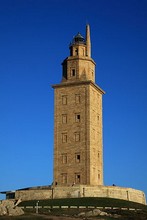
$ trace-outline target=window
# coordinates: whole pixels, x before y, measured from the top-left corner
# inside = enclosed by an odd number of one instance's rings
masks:
[[[81,141],[80,140],[80,134],[81,133],[77,132],[75,134],[75,142]]]
[[[62,173],[61,176],[61,180],[63,184],[66,183],[67,183],[67,173]]]
[[[67,123],[67,116],[68,115],[64,114],[62,116],[62,123],[65,124]]]
[[[97,115],[97,119],[99,122],[100,117],[101,116]]]
[[[75,51],[75,55],[78,55],[78,49],[76,47]]]
[[[80,163],[80,155],[81,154],[77,153],[75,155],[75,161],[76,163]]]
[[[98,151],[98,158],[100,158],[100,153]]]
[[[80,96],[81,95],[77,94],[75,96],[75,102],[76,104],[80,103]]]
[[[98,180],[102,179],[101,178],[100,170],[98,170]]]
[[[75,76],[76,74],[75,69],[71,69],[71,76]]]
[[[80,174],[77,174],[76,172],[75,177],[75,183],[80,183],[81,179],[80,181]]]
[[[62,143],[66,143],[67,141],[67,133],[62,133]]]
[[[80,115],[81,114],[77,113],[75,115],[75,122],[80,122]]]
[[[62,164],[66,164],[67,162],[67,154],[62,154]]]
[[[62,97],[62,103],[63,105],[67,105],[67,97],[68,96],[64,95]]]

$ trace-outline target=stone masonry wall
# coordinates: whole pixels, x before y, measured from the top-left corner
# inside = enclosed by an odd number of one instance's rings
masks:
[[[98,197],[113,198],[122,199],[139,203],[146,204],[146,200],[144,192],[134,189],[130,188],[126,188],[114,186],[93,186],[79,185],[81,186],[61,187],[53,187],[52,189],[44,190],[24,190],[16,191],[15,195],[15,199],[21,199],[22,201],[29,200],[39,200],[44,199],[69,198],[88,197]]]
[[[15,192],[15,198],[16,200],[21,199],[22,201],[31,200],[36,200],[47,199],[51,199],[52,197],[52,191],[51,189],[47,190],[40,190],[36,189],[38,190],[20,190]]]

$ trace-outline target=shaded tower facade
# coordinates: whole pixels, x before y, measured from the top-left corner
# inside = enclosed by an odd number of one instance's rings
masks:
[[[88,24],[86,27],[86,35],[85,39],[79,32],[74,38],[69,47],[70,51],[70,55],[62,62],[62,80],[60,84],[53,85],[54,91],[54,184],[61,186],[70,186],[73,184],[96,185],[103,185],[103,149],[102,126],[102,96],[104,92],[99,86],[95,84],[95,63],[91,56],[90,28]]]

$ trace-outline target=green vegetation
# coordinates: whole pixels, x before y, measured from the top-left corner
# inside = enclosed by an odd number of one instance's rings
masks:
[[[94,220],[97,219],[102,220],[100,219],[107,220],[116,220],[115,215],[119,216],[118,219],[121,220],[146,220],[147,218],[147,206],[142,204],[128,201],[124,200],[109,198],[97,198],[91,197],[87,198],[83,197],[85,198],[74,198],[56,199],[40,200],[38,205],[41,206],[39,209],[40,220],[42,219],[46,219],[48,215],[49,220],[54,220],[53,216],[71,216],[75,219],[74,217],[79,213],[84,211],[85,212],[89,211],[90,210],[95,208],[93,207],[100,207],[104,208],[104,212],[106,212],[112,216],[113,217],[103,216],[93,217]],[[32,201],[25,201],[20,203],[19,206],[24,207],[24,209],[25,213],[29,216],[30,214],[30,219],[37,219],[37,214],[35,214],[36,210],[35,208],[37,201],[38,200],[34,200]],[[85,206],[86,208],[87,209],[76,208],[72,208],[72,206]],[[61,209],[60,206],[66,206],[70,207],[71,205],[71,208],[65,208]],[[52,208],[43,208],[44,206],[48,206]],[[27,207],[32,206],[29,208],[25,208],[27,205]],[[68,217],[63,219],[68,220]],[[55,208],[51,206],[53,206],[58,206]],[[125,210],[120,208],[126,208]],[[86,220],[90,219],[92,218],[86,218],[88,219]],[[129,210],[132,209],[134,210]]]
[[[46,216],[42,216],[38,214],[39,215],[31,214],[24,214],[26,215],[18,216],[0,216],[0,220],[43,220],[47,219]],[[50,220],[55,220],[52,218],[47,218]]]
[[[109,198],[101,198],[91,197],[87,198],[83,197],[85,198],[71,198],[59,199],[41,200],[39,202],[39,206],[84,206],[105,207],[111,207],[126,208],[130,208],[141,209],[147,211],[147,206],[142,204],[129,201],[117,199]],[[20,203],[19,206],[35,206],[37,201],[36,200],[32,200],[30,201],[25,201]]]
[[[25,215],[13,217],[4,216],[0,216],[0,220],[7,220],[11,219],[18,220],[43,220],[47,219],[52,220],[62,219],[67,220],[72,219],[68,217],[70,217],[74,220],[78,219],[77,218],[77,215],[81,212],[87,212],[90,210],[94,209],[94,207],[102,207],[106,209],[102,210],[110,215],[110,217],[106,216],[101,216],[86,218],[88,220],[92,219],[95,220],[115,220],[117,215],[117,219],[122,220],[146,220],[147,218],[147,206],[137,203],[124,200],[115,199],[109,198],[96,198],[90,197],[88,198],[73,198],[42,200],[39,201],[39,212],[37,215],[35,207],[37,202],[37,200],[25,201],[20,203],[19,206],[24,207]],[[61,206],[83,206],[87,207],[83,209],[79,208],[66,208],[60,209]],[[47,206],[52,207],[50,208],[46,208],[43,206]],[[60,208],[52,208],[53,207],[51,206],[56,206]],[[26,206],[29,207],[30,205],[30,208],[25,208]],[[125,210],[120,208],[126,208]],[[107,207],[111,207],[112,208],[107,208]],[[132,209],[134,210],[129,210]]]

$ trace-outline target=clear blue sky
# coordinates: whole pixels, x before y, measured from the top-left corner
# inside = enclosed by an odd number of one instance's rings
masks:
[[[85,26],[88,21],[91,27],[92,56],[96,63],[96,82],[106,93],[103,98],[103,105],[104,155],[104,177],[105,185],[111,185],[114,183],[119,186],[130,187],[142,190],[147,194],[147,75],[147,0],[69,0],[0,0],[0,191],[11,190],[25,187],[51,184],[53,179],[53,101],[54,99],[52,85],[60,82],[61,78],[61,63],[69,54],[68,46],[74,35],[78,32],[85,36]]]

